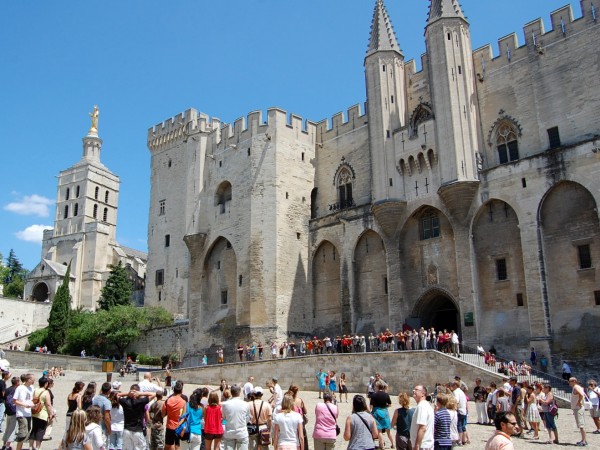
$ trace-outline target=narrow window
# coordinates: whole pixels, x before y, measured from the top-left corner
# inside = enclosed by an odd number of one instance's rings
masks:
[[[219,161],[219,167],[222,167],[222,161]]]
[[[161,200],[159,203],[159,215],[164,215],[165,213],[166,200]]]
[[[301,154],[301,160],[304,161],[305,161],[305,154],[303,151]]]
[[[160,270],[156,270],[155,275],[155,285],[158,286],[163,285],[164,283],[164,270],[162,269],[158,269]]]
[[[105,193],[105,203],[108,203],[109,199],[109,193],[108,189]]]
[[[223,290],[222,292],[221,290],[221,305],[227,305],[228,301],[227,290]]]
[[[162,291],[159,291],[158,294],[158,301],[161,301],[162,299]]]
[[[239,275],[238,280],[238,285],[241,286],[242,286],[243,278],[243,276],[241,275]]]
[[[391,98],[391,102],[393,105],[394,101],[394,97],[392,94]]]
[[[549,139],[549,148],[552,149],[557,148],[561,146],[561,141],[558,127],[552,127],[547,130],[548,135]]]
[[[594,291],[595,304],[596,306],[600,306],[600,290],[596,290],[598,291]]]
[[[519,307],[523,307],[524,305],[523,295],[522,293],[518,293],[516,294],[517,306]]]
[[[386,130],[386,134],[387,138],[390,138],[391,134],[390,135],[390,130]]]
[[[386,67],[384,64],[382,67],[382,71],[385,72],[386,71]]]
[[[94,196],[95,200],[98,200],[99,192],[99,187],[95,187],[95,192]]]
[[[217,261],[217,270],[220,270],[221,266],[220,261]]]
[[[522,187],[524,188],[528,187],[527,186],[526,178],[522,178]]]
[[[425,240],[435,238],[440,236],[440,230],[439,219],[436,213],[431,213],[424,216],[421,220],[421,240]]]
[[[68,188],[66,189],[65,200],[69,200],[70,196],[70,189]]]
[[[170,158],[168,161],[168,166],[170,169],[172,165],[172,161]]]
[[[73,213],[74,217],[78,215],[78,203],[75,203],[74,207],[74,211]]]
[[[170,247],[170,234],[166,234],[165,237],[165,247]]]
[[[462,70],[460,64],[458,67],[458,73],[459,75],[462,74]]]
[[[178,268],[176,268],[175,273],[177,279],[178,277]]]
[[[393,179],[391,178],[389,178],[389,185],[390,187],[393,186]]]
[[[388,294],[388,278],[386,277],[384,277],[384,284],[383,282],[384,286],[384,293],[387,294]]]
[[[289,194],[290,193],[286,192],[286,199],[289,199]]]
[[[497,259],[497,260],[496,261],[497,280],[500,281],[506,280],[508,279],[507,274],[507,266],[505,258]]]
[[[297,240],[300,240],[301,236],[301,233],[297,232],[296,234],[297,238]]]
[[[104,208],[103,217],[103,221],[106,222],[107,222],[108,216],[108,208]]]
[[[451,38],[451,34],[449,33],[447,33],[447,40],[449,40],[450,42]]]
[[[69,210],[69,209],[68,205],[65,205],[64,210],[63,218],[66,219],[68,218]]]
[[[98,209],[98,205],[96,204],[94,204],[93,209],[93,218],[96,219],[97,219]]]
[[[592,267],[592,261],[591,257],[590,244],[586,244],[584,245],[579,245],[578,247],[579,269],[587,269]]]
[[[80,188],[79,184],[76,188],[76,198],[79,198],[80,194]]]
[[[247,155],[250,156],[251,154],[251,148],[248,148],[247,151]]]

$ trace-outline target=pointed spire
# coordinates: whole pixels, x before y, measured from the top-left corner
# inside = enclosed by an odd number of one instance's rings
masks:
[[[383,0],[376,0],[375,8],[371,26],[370,40],[367,55],[379,51],[395,51],[401,53],[393,28],[386,9]]]
[[[428,24],[430,24],[441,18],[460,18],[466,21],[466,19],[463,13],[460,5],[457,0],[431,0],[430,8],[429,13]]]

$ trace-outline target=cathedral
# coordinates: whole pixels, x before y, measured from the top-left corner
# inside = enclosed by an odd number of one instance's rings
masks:
[[[52,301],[67,272],[67,266],[71,264],[69,287],[72,299],[72,307],[93,310],[97,308],[102,288],[110,272],[110,265],[121,263],[127,270],[133,285],[133,302],[138,305],[143,305],[147,255],[140,251],[121,246],[116,242],[116,232],[119,186],[119,178],[100,162],[102,142],[98,135],[98,121],[99,111],[96,106],[91,116],[92,126],[83,140],[83,156],[79,162],[59,173],[54,228],[44,231],[42,246],[42,258],[26,279],[23,299],[33,301]]]
[[[600,66],[598,13],[591,0],[581,0],[581,16],[575,20],[570,4],[551,13],[548,31],[540,18],[524,25],[523,33],[512,33],[499,40],[496,55],[490,45],[473,50],[469,30],[486,24],[468,22],[457,0],[430,0],[425,32],[426,50],[418,64],[402,52],[383,0],[376,0],[365,61],[366,102],[317,123],[276,108],[253,112],[229,124],[192,108],[148,130],[148,145],[151,155],[151,198],[148,235],[149,254],[145,304],[163,306],[188,323],[186,358],[222,345],[230,348],[239,341],[265,343],[294,336],[364,333],[423,326],[457,331],[466,345],[493,345],[506,355],[536,347],[539,355],[588,357],[600,331],[600,275],[595,272],[600,260],[600,229],[597,205],[600,197]]]

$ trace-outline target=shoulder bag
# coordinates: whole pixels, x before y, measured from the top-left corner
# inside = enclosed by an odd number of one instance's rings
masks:
[[[334,419],[335,422],[336,436],[340,434],[340,428],[337,423],[337,419],[329,407],[329,406],[326,402],[325,405]]]
[[[36,415],[34,414],[39,414],[42,410],[44,406],[43,402],[41,401],[41,397],[46,391],[46,389],[43,389],[37,397],[34,396],[33,401],[32,399],[33,405],[31,408],[31,414]]]
[[[250,435],[255,435],[258,433],[259,429],[259,421],[260,413],[261,413],[264,402],[263,400],[259,409],[259,411],[257,415],[256,410],[255,404],[253,401],[253,407],[255,414],[256,423],[247,423],[247,428],[249,436]]]

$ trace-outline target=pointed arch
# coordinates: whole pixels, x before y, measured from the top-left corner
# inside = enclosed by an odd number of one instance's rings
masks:
[[[345,162],[345,158],[342,158],[342,162],[337,169],[334,178],[334,186],[336,187],[337,199],[337,203],[330,205],[330,209],[342,209],[351,207],[355,205],[353,197],[353,181],[355,178],[355,172],[351,165]]]
[[[328,240],[324,240],[319,245],[312,258],[311,268],[312,272],[313,294],[313,327],[315,333],[322,332],[326,334],[333,334],[340,333],[342,322],[341,293],[340,264],[340,256],[335,245]]]
[[[519,160],[519,139],[522,135],[521,125],[513,118],[504,114],[492,126],[488,135],[488,144],[495,149],[496,159],[498,164],[503,164],[514,161]]]
[[[434,118],[433,110],[430,104],[425,102],[426,103],[420,103],[413,111],[409,122],[410,128],[411,137],[415,137],[418,136],[418,128],[421,123]]]
[[[235,317],[237,301],[238,274],[236,253],[230,241],[222,236],[218,236],[209,248],[204,259],[202,271],[202,293],[200,309],[200,316],[208,323],[218,320],[230,315]]]
[[[230,206],[232,199],[232,184],[228,181],[221,182],[216,190],[214,204],[219,207],[219,213],[222,214],[229,212]]]

